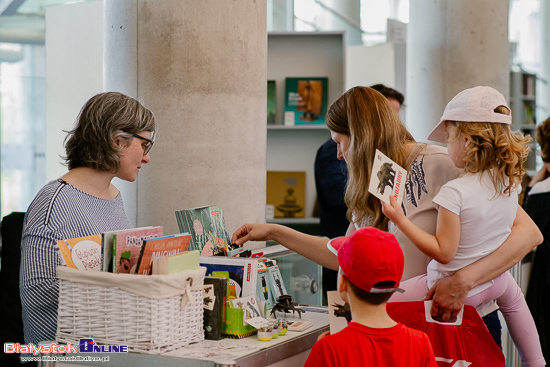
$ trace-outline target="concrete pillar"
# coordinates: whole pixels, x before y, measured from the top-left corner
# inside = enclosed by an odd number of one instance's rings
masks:
[[[490,85],[508,97],[509,93],[509,77],[508,2],[493,0],[481,2],[474,0],[453,1],[449,0],[434,0],[432,1],[411,1],[410,6],[410,19],[407,35],[407,124],[416,140],[425,142],[431,130],[438,122],[446,104],[461,90],[478,85]]]
[[[266,2],[255,0],[220,1],[216,0],[105,0],[104,49],[106,90],[119,90],[133,95],[154,112],[158,125],[158,133],[155,144],[150,154],[152,162],[142,168],[137,181],[136,208],[137,225],[164,225],[166,234],[179,232],[174,212],[186,208],[209,205],[221,205],[230,235],[243,222],[265,222],[266,164],[266,103],[267,57]]]
[[[537,122],[541,123],[550,117],[550,5],[548,1],[541,1],[540,6],[541,42],[540,47],[541,63],[540,72],[538,76],[539,80],[537,84]]]

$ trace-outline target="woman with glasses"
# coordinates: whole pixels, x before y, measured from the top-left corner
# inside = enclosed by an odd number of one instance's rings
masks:
[[[97,234],[108,231],[125,229],[133,227],[126,216],[120,192],[111,182],[115,177],[130,182],[134,181],[143,165],[150,161],[149,152],[154,142],[155,119],[151,111],[136,100],[121,93],[108,92],[96,95],[85,103],[78,116],[75,127],[68,134],[65,140],[65,162],[69,170],[65,175],[46,184],[38,193],[26,212],[21,245],[20,289],[22,305],[25,343],[38,345],[41,341],[54,340],[57,326],[58,282],[56,275],[56,266],[61,265],[55,241]]]

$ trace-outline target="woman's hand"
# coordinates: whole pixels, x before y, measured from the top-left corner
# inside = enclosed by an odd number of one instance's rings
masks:
[[[244,224],[232,234],[231,242],[240,246],[241,246],[248,241],[265,241],[270,240],[271,229],[272,225],[270,224]]]
[[[396,199],[392,196],[390,194],[389,201],[390,199],[390,204],[384,203],[386,202],[381,201],[382,208],[382,212],[392,221],[397,224],[401,222],[401,220],[406,217],[405,216],[404,212],[401,206],[397,204],[397,203]]]
[[[456,318],[463,306],[468,294],[472,287],[465,284],[463,282],[460,278],[459,273],[455,273],[454,275],[440,279],[426,294],[425,300],[433,299],[431,314],[432,317],[441,317],[444,322]]]

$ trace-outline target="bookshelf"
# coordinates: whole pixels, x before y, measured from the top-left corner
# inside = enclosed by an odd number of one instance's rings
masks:
[[[276,107],[275,120],[276,124],[267,126],[267,160],[266,165],[268,171],[306,171],[306,194],[305,217],[300,222],[316,222],[312,217],[316,196],[314,173],[314,161],[317,150],[326,140],[330,138],[330,133],[326,125],[301,125],[287,126],[283,125],[284,118],[285,82],[286,77],[328,77],[328,91],[327,102],[328,106],[345,91],[345,43],[344,32],[269,32],[268,37],[268,52],[267,79],[276,81]],[[277,218],[269,221],[281,223]]]
[[[536,171],[536,144],[535,140],[536,118],[536,82],[537,78],[536,74],[529,73],[519,68],[510,72],[510,107],[512,111],[512,129],[522,131],[524,135],[529,134],[533,138],[532,151],[527,158],[526,167],[528,175],[533,175]]]

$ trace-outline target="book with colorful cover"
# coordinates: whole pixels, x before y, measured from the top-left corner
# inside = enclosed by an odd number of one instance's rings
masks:
[[[201,251],[201,256],[223,255],[227,255],[228,247],[230,243],[230,238],[226,226],[221,207],[217,206],[205,206],[181,210],[175,212],[178,225],[180,232],[189,232],[192,236],[192,240],[189,249]]]
[[[285,102],[284,125],[321,125],[325,123],[325,117],[327,109],[328,81],[328,77],[287,77],[285,83]]]
[[[227,290],[227,282],[225,278],[214,277],[206,276],[204,279],[204,307],[203,322],[205,334],[205,339],[214,340],[219,340],[223,338],[223,326],[225,319],[225,309]]]
[[[101,248],[102,243],[101,234],[94,235],[79,237],[68,239],[59,240],[56,242],[59,255],[62,265],[80,270],[91,271],[102,271],[102,253]]]
[[[153,259],[178,254],[187,251],[189,247],[191,236],[189,233],[181,233],[177,234],[154,238],[144,239],[137,265],[137,269],[136,273],[142,275],[151,275],[151,265]]]
[[[407,175],[407,171],[377,149],[376,151],[372,169],[372,173],[368,191],[383,201],[389,204],[390,203],[389,198],[391,194],[396,200],[398,205],[401,205],[405,188],[405,184]]]
[[[144,240],[163,236],[163,226],[149,226],[145,227],[134,228],[122,231],[115,232],[113,235],[113,240],[112,244],[113,250],[113,265],[114,273],[135,273],[142,246]]]
[[[239,258],[219,256],[200,256],[200,265],[206,268],[206,276],[225,276],[228,281],[228,299],[237,298],[250,295],[256,295],[258,268],[258,263],[259,259],[251,258]]]
[[[305,217],[306,190],[306,171],[267,171],[266,194],[266,204],[273,207],[273,214],[275,218],[301,218]]]

